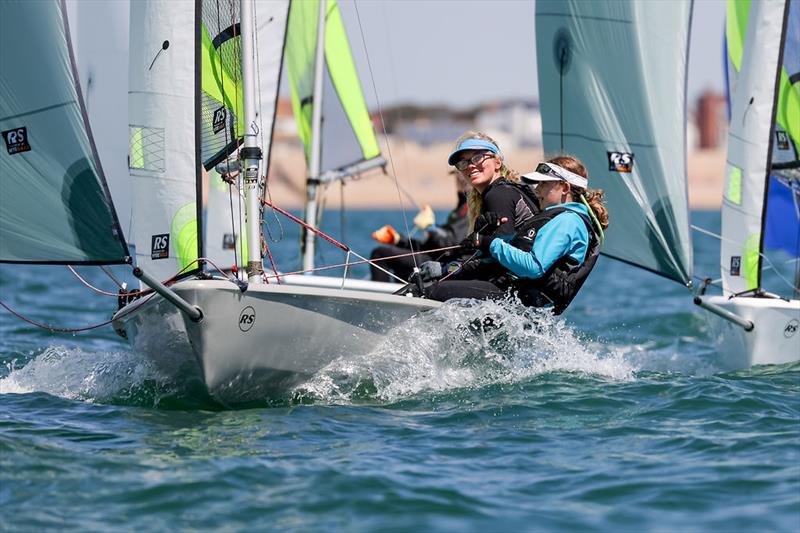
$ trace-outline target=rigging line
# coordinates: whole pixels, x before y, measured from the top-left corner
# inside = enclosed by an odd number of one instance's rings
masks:
[[[387,149],[387,153],[392,170],[397,191],[397,194],[401,209],[406,235],[410,233],[407,214],[400,189],[396,170],[391,148],[386,130],[385,122],[382,108],[378,94],[371,61],[369,55],[359,11],[358,8],[358,2],[354,0],[353,4],[355,8],[360,34],[366,58],[374,95],[375,95],[377,105],[381,124]],[[414,268],[417,269],[418,265],[416,256],[412,256],[414,264]],[[409,241],[411,252],[415,251],[413,241]]]
[[[125,283],[121,282],[106,265],[100,265],[100,269],[111,279],[116,283],[119,288],[124,288]]]
[[[393,49],[393,43],[389,29],[390,25],[387,16],[387,7],[388,2],[381,2],[384,28],[383,34],[386,38],[388,54],[388,64],[392,82],[391,87],[393,90],[392,96],[398,100],[397,87],[399,87],[395,65]],[[397,136],[397,141],[400,145],[401,157],[407,168],[411,168],[409,161],[407,146],[408,144],[407,140],[401,136]],[[397,106],[395,109],[397,116],[397,123],[403,123],[405,117],[404,106]],[[417,201],[405,190],[402,190],[412,204],[413,203],[416,209],[422,208]]]
[[[25,322],[39,328],[47,330],[51,332],[70,333],[74,333],[86,331],[98,328],[110,324],[114,319],[110,319],[101,323],[85,327],[77,328],[61,328],[40,323],[26,317],[16,311],[0,300],[0,305],[13,315]]]
[[[460,244],[454,246],[446,247],[432,250],[420,251],[385,257],[375,260],[371,259],[367,259],[354,251],[349,250],[349,252],[359,258],[359,261],[351,261],[334,265],[329,265],[306,270],[299,270],[281,274],[282,276],[286,276],[321,271],[330,270],[347,266],[351,266],[363,264],[370,264],[375,266],[385,272],[399,281],[406,283],[407,281],[386,270],[376,263],[378,262],[403,257],[411,256],[412,254],[417,255],[450,250],[460,248]],[[273,278],[278,276],[267,276]]]
[[[92,285],[75,270],[72,265],[66,265],[67,267],[79,281],[87,287],[96,292],[100,294],[109,296],[118,297],[120,296],[120,293],[112,293],[98,288]],[[126,296],[137,296],[143,293],[145,291],[132,291],[128,293],[127,292]],[[120,284],[121,290],[123,288]]]

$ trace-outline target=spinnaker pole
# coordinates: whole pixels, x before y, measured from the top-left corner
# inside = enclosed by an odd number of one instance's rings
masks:
[[[307,180],[306,189],[307,194],[305,220],[310,227],[317,228],[317,199],[321,170],[321,135],[322,129],[323,83],[325,56],[325,33],[327,0],[319,0],[319,11],[317,33],[314,86],[312,106],[312,124],[311,149],[309,165],[309,175]],[[303,269],[308,274],[314,267],[315,245],[315,235],[312,231],[307,229],[304,236],[303,257]]]
[[[242,71],[244,118],[244,146],[241,153],[246,201],[246,221],[248,252],[247,275],[249,283],[262,283],[261,231],[260,199],[259,190],[259,164],[262,157],[261,149],[257,144],[258,133],[255,100],[255,58],[253,11],[253,0],[241,0],[241,13]]]

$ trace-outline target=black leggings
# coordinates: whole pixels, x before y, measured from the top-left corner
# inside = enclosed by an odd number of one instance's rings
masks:
[[[506,289],[500,287],[488,281],[478,280],[446,280],[437,282],[426,288],[426,295],[431,299],[439,301],[444,301],[455,298],[471,298],[485,300],[489,299],[496,300],[502,299],[506,297],[508,293]]]
[[[382,258],[411,253],[411,249],[390,245],[384,245],[376,248],[372,251],[370,258],[383,268],[392,272],[399,277],[407,281],[411,275],[415,265],[414,256],[408,255],[387,260],[382,260]],[[394,281],[389,275],[370,264],[371,276],[372,281]],[[416,264],[419,265],[424,262],[432,259],[428,254],[420,254],[416,256]]]
[[[535,289],[519,289],[515,287],[502,286],[488,281],[480,280],[446,280],[434,283],[425,289],[425,294],[428,298],[439,301],[444,301],[455,298],[471,298],[483,300],[499,300],[505,298],[512,292],[523,305],[530,307],[541,307],[553,305],[551,300]]]

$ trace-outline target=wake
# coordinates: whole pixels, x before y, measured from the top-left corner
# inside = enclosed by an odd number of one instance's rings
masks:
[[[440,308],[413,318],[396,327],[373,352],[362,356],[343,357],[334,361],[292,392],[296,400],[326,403],[349,403],[354,401],[375,400],[393,402],[418,395],[459,389],[480,388],[492,385],[525,382],[539,375],[552,372],[572,372],[618,380],[632,380],[637,369],[618,351],[610,351],[601,344],[584,339],[560,318],[552,316],[549,311],[523,307],[516,299],[497,301],[451,300]]]

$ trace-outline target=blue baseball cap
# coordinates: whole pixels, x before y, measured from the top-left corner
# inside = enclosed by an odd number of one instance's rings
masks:
[[[467,138],[461,142],[455,150],[450,154],[447,161],[449,165],[454,166],[460,158],[458,156],[461,152],[471,150],[486,150],[498,155],[503,155],[496,145],[490,141],[476,138]]]

